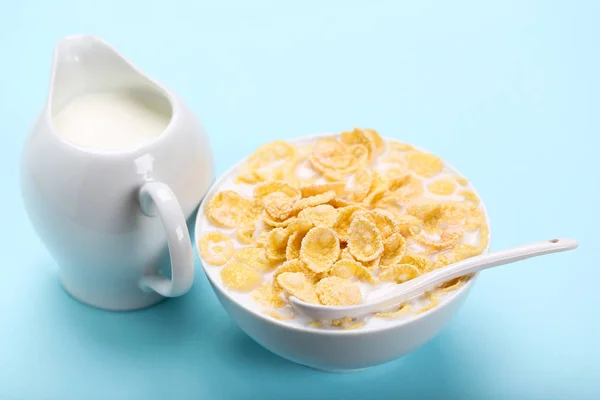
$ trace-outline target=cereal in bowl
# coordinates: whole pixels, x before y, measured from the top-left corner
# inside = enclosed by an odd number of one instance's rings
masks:
[[[287,299],[291,295],[307,302],[329,305],[358,305],[369,296],[384,294],[395,286],[434,269],[480,254],[487,249],[489,230],[481,201],[467,180],[436,156],[401,142],[383,139],[376,131],[369,129],[354,129],[340,134],[291,142],[278,141],[262,146],[235,170],[235,174],[217,187],[204,206],[201,229],[205,233],[198,241],[201,258],[208,266],[207,272],[243,303],[273,318],[319,329],[355,329],[411,317],[434,308],[471,278],[467,276],[449,281],[422,296],[394,309],[381,311],[362,320],[310,321],[295,313]]]

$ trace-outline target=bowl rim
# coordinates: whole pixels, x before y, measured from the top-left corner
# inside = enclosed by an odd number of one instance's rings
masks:
[[[384,326],[369,328],[368,327],[350,330],[332,330],[315,327],[294,325],[276,319],[258,311],[239,301],[217,282],[215,282],[208,272],[207,267],[200,253],[198,246],[198,241],[201,236],[199,228],[206,204],[223,182],[227,178],[246,161],[250,155],[248,155],[231,166],[215,179],[199,205],[194,225],[194,240],[193,247],[202,267],[203,271],[214,290],[218,290],[223,296],[250,314],[267,323],[273,324],[284,329],[313,334],[339,336],[350,336],[368,334],[385,331],[412,324],[437,312],[442,310],[460,297],[463,292],[467,292],[471,289],[480,273],[474,274],[472,278],[461,287],[453,291],[450,298],[441,304],[427,311],[407,319],[401,319]],[[316,140],[327,137],[341,135],[337,133],[319,133],[278,140],[292,144],[306,140]],[[488,243],[482,254],[488,253],[491,245],[492,231],[486,206],[475,188],[471,186],[471,190],[480,198],[480,207],[483,211],[488,229]],[[458,175],[467,179],[461,172],[452,165],[444,161],[444,165]],[[410,144],[414,149],[431,154],[435,154],[420,147]],[[385,141],[399,141],[382,135]]]

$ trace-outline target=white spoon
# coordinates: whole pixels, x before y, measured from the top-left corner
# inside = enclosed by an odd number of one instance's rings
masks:
[[[473,257],[438,269],[427,273],[409,281],[400,284],[384,296],[370,300],[358,305],[350,306],[328,306],[303,302],[295,297],[290,296],[289,300],[292,306],[299,312],[317,321],[338,319],[345,317],[356,318],[400,304],[431,289],[449,280],[480,271],[485,269],[551,253],[571,250],[577,248],[578,244],[575,240],[565,238],[533,243],[482,255]]]

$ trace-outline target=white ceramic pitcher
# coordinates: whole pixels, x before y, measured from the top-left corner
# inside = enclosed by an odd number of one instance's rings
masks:
[[[146,76],[105,42],[95,37],[81,35],[64,38],[56,47],[51,83],[46,105],[26,143],[22,159],[21,185],[25,206],[32,222],[41,239],[59,266],[60,279],[65,289],[74,297],[93,306],[114,310],[129,310],[149,306],[166,297],[180,296],[189,290],[193,282],[193,251],[186,223],[213,181],[214,175],[213,159],[206,135],[190,110],[173,92]],[[88,93],[117,91],[134,90],[141,91],[169,113],[170,119],[164,132],[155,139],[139,147],[125,150],[108,150],[84,148],[65,140],[55,128],[53,117],[74,98]]]

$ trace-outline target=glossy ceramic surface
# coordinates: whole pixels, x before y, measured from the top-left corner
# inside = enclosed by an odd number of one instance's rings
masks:
[[[185,221],[198,205],[213,179],[213,160],[207,137],[191,111],[181,99],[170,90],[146,76],[104,41],[91,36],[72,36],[64,39],[56,46],[51,85],[46,105],[27,140],[22,157],[21,180],[22,195],[29,217],[41,239],[59,266],[61,281],[67,291],[76,298],[91,305],[111,310],[128,310],[149,306],[164,298],[185,294],[193,283],[193,252]],[[84,93],[121,89],[142,90],[170,104],[171,120],[163,134],[143,146],[125,151],[105,151],[78,147],[64,140],[54,129],[52,116],[73,98]]]

